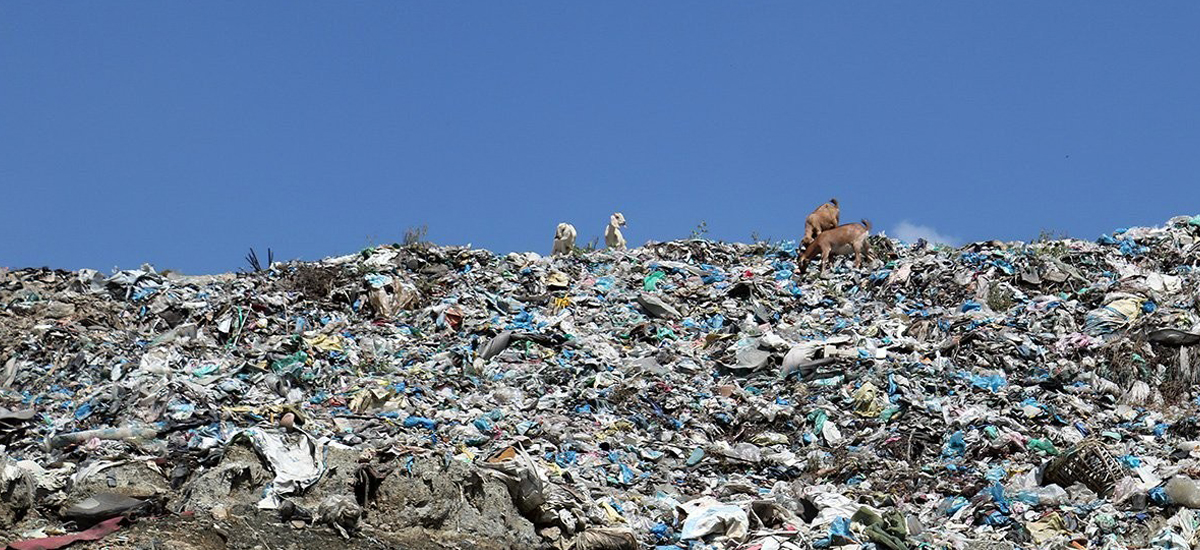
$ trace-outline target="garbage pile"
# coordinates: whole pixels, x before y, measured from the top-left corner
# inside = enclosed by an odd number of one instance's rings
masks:
[[[796,274],[796,243],[727,244],[698,239],[552,257],[428,245],[382,246],[314,263],[276,263],[264,271],[206,276],[159,273],[150,266],[108,274],[27,268],[0,273],[0,541],[92,540],[134,525],[195,516],[222,530],[239,521],[340,538],[353,547],[431,533],[447,546],[598,549],[1001,548],[1192,548],[1196,543],[1200,484],[1200,216],[1175,218],[1162,227],[1121,229],[1096,241],[984,242],[954,248],[871,237],[871,261],[862,270],[843,260],[825,276]]]

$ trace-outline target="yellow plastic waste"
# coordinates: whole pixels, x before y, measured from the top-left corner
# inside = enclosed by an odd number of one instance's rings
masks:
[[[613,508],[606,502],[600,502],[600,506],[604,509],[607,519],[610,524],[615,523],[625,523],[628,521],[623,517]]]
[[[356,413],[361,413],[381,407],[391,397],[393,392],[390,390],[379,388],[361,390],[352,398],[349,404],[349,408]]]
[[[1144,300],[1135,298],[1124,298],[1126,299],[1117,300],[1107,305],[1106,307],[1113,310],[1122,315],[1130,322],[1135,320],[1141,315]]]
[[[324,351],[335,351],[340,352],[344,351],[342,339],[340,335],[319,334],[314,337],[305,340],[310,347]]]
[[[859,388],[853,394],[855,413],[863,417],[877,417],[882,413],[884,406],[878,398],[879,394],[879,390],[872,382],[868,382]]]
[[[1062,539],[1071,536],[1062,517],[1059,513],[1055,512],[1044,517],[1035,522],[1030,523],[1026,525],[1035,544],[1041,545],[1049,541]]]

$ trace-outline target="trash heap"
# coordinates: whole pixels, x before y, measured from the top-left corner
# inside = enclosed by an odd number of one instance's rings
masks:
[[[244,522],[270,532],[342,538],[353,547],[435,538],[443,547],[620,549],[789,548],[1191,548],[1197,541],[1200,477],[1200,227],[1200,216],[1175,218],[1162,227],[1126,229],[1092,241],[984,242],[953,249],[872,237],[870,268],[842,261],[825,276],[797,276],[795,243],[730,244],[699,240],[653,243],[626,252],[583,252],[555,257],[427,245],[383,246],[314,263],[277,263],[260,272],[193,277],[155,271],[151,266],[114,273],[29,269],[0,272],[0,540],[72,541],[191,517],[223,533]]]

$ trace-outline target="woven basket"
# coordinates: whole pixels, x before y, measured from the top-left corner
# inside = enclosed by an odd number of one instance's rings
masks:
[[[1122,475],[1122,467],[1100,441],[1095,439],[1086,439],[1049,462],[1044,473],[1044,479],[1065,488],[1077,483],[1082,483],[1100,496],[1108,495]]]

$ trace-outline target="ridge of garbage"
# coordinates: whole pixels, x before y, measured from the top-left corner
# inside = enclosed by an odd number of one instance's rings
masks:
[[[121,527],[111,517],[134,518],[134,529],[163,517],[197,517],[220,527],[241,516],[358,543],[428,532],[456,533],[467,547],[626,548],[1051,548],[1073,544],[1107,548],[1190,548],[1195,545],[1200,472],[1200,217],[1183,216],[1158,227],[1119,229],[1094,241],[982,242],[955,248],[872,237],[866,268],[841,259],[827,275],[797,274],[795,242],[740,244],[694,239],[547,257],[425,244],[382,246],[316,262],[278,262],[259,272],[193,276],[157,272],[149,265],[108,275],[91,270],[18,269],[0,272],[0,531],[6,541],[79,531],[98,538]]]

